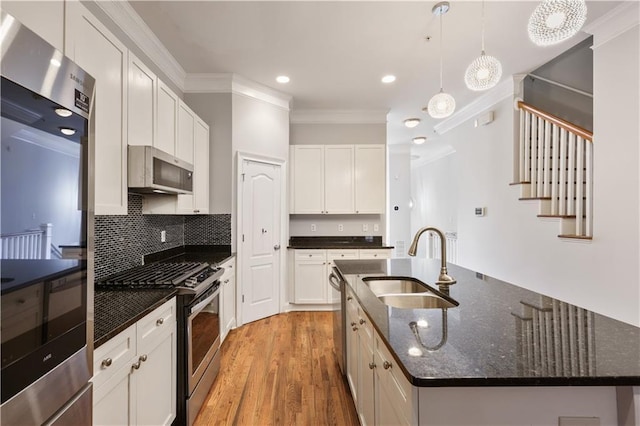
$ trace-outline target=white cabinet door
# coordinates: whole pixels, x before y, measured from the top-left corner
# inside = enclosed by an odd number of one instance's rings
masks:
[[[385,212],[386,196],[386,170],[385,149],[385,145],[355,145],[355,207],[356,213],[363,214],[382,214]]]
[[[350,214],[355,212],[354,193],[354,149],[353,145],[328,145],[324,147],[325,205],[325,213],[332,214]]]
[[[200,214],[207,214],[209,211],[209,127],[206,123],[196,116],[194,131],[194,158],[193,162],[194,166],[193,199],[193,213]]]
[[[176,148],[176,156],[180,159],[194,165],[194,137],[195,113],[184,103],[180,99],[178,109],[178,138]],[[179,194],[177,198],[177,214],[193,214],[194,194]],[[195,181],[194,188],[195,190]]]
[[[304,214],[321,214],[325,212],[324,203],[324,147],[320,145],[297,145],[292,147],[293,167],[292,173],[293,203],[293,208],[291,213]]]
[[[129,70],[128,103],[127,107],[128,111],[128,118],[127,122],[128,130],[128,145],[138,145],[155,146],[156,112],[157,78],[133,53],[129,52]]]
[[[90,131],[95,133],[95,210],[96,215],[127,214],[127,142],[126,138],[127,98],[127,48],[112,34],[79,2],[67,2],[67,26],[66,51],[68,56],[96,79],[94,126]]]
[[[61,52],[64,50],[64,39],[63,35],[64,29],[64,0],[30,1],[21,0],[19,1],[5,1],[3,0],[1,4],[2,10],[10,14],[29,29],[37,34],[46,41]]]
[[[357,318],[351,310],[347,309],[347,313],[345,317],[346,324],[345,325],[346,332],[347,368],[346,376],[352,395],[356,409],[358,409],[359,405],[358,379],[359,359],[359,349]],[[352,297],[348,293],[348,297]]]
[[[176,148],[178,121],[178,111],[179,97],[165,84],[160,80],[158,80],[157,89],[157,119],[155,147],[172,155],[176,155]]]
[[[326,263],[325,254],[324,250],[296,250],[296,255],[294,275],[294,303],[300,303],[317,304],[326,303],[328,291],[327,286]]]
[[[391,249],[360,249],[359,252],[359,259],[387,259],[391,258]]]
[[[362,426],[374,425],[375,406],[374,391],[374,375],[373,352],[369,339],[362,335],[364,328],[360,327],[358,331],[359,344],[358,383],[358,391],[359,395],[358,402],[358,412],[361,424]]]
[[[134,423],[130,416],[130,404],[129,395],[131,365],[128,363],[114,374],[100,387],[94,388],[93,403],[93,425],[128,425]]]
[[[154,346],[139,351],[140,369],[132,369],[132,375],[135,381],[135,392],[131,395],[134,400],[132,404],[135,408],[135,424],[142,425],[170,425],[176,414],[176,333],[174,328],[171,333],[164,333],[164,338],[156,342]]]
[[[236,323],[235,317],[236,307],[236,291],[235,268],[235,259],[232,259],[220,265],[225,270],[223,276],[220,278],[221,282],[221,292],[220,296],[221,306],[221,328],[220,332],[221,336],[221,343],[222,343],[231,329],[235,327]]]

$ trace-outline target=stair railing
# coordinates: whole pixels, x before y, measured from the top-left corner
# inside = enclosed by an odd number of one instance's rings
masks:
[[[543,200],[550,200],[550,216],[565,218],[575,218],[575,234],[559,235],[562,237],[591,238],[593,234],[593,183],[593,133],[576,125],[523,102],[519,101],[517,105],[520,112],[519,162],[519,183],[531,185],[529,198],[535,198]]]

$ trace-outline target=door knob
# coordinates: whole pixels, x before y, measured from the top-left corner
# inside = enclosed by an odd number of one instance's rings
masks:
[[[280,249],[280,245],[279,244],[275,244],[277,245],[274,245],[274,250],[278,250]]]

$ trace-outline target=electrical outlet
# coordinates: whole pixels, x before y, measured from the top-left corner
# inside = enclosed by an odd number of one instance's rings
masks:
[[[166,242],[166,232],[165,230],[161,230],[160,237],[160,241],[162,242]]]
[[[379,232],[379,224],[374,224],[373,227],[373,231],[375,232]]]
[[[311,224],[311,232],[316,232],[316,224]]]
[[[363,232],[367,232],[368,230],[368,224],[363,224],[362,227]]]
[[[338,224],[338,231],[340,232],[344,231],[344,229],[343,224]]]

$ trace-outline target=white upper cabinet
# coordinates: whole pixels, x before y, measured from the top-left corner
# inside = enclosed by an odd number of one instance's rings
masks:
[[[207,214],[209,211],[209,127],[206,123],[196,116],[194,127],[194,158],[193,162],[194,166],[193,198],[193,213],[200,214]]]
[[[324,147],[325,205],[325,213],[332,214],[348,214],[355,212],[354,193],[354,145],[328,145]]]
[[[381,214],[385,213],[386,187],[386,154],[384,145],[293,145],[291,149],[290,157],[292,166],[291,177],[292,195],[290,209],[290,214]]]
[[[46,41],[60,51],[64,51],[64,0],[32,1],[3,1],[1,3],[2,10],[15,17],[18,21],[37,34]]]
[[[296,145],[291,147],[292,177],[292,200],[291,213],[321,214],[324,213],[324,147],[320,145]]]
[[[158,79],[133,53],[129,52],[129,76],[128,99],[128,145],[142,145],[155,146],[156,121],[156,87]]]
[[[180,99],[178,107],[178,136],[176,150],[176,156],[180,159],[193,164],[194,158],[194,135],[195,113]]]
[[[355,209],[357,214],[383,214],[385,211],[386,199],[386,168],[385,145],[355,145]]]
[[[172,155],[176,155],[176,148],[178,121],[178,111],[179,97],[165,84],[160,80],[158,80],[157,87],[157,100],[156,104],[157,114],[157,119],[155,147]]]
[[[127,214],[127,71],[128,59],[126,47],[112,34],[83,6],[78,2],[67,2],[67,19],[66,54],[81,67],[96,79],[94,111],[93,119],[90,123],[90,133],[95,134],[95,213],[99,215],[120,214]]]

